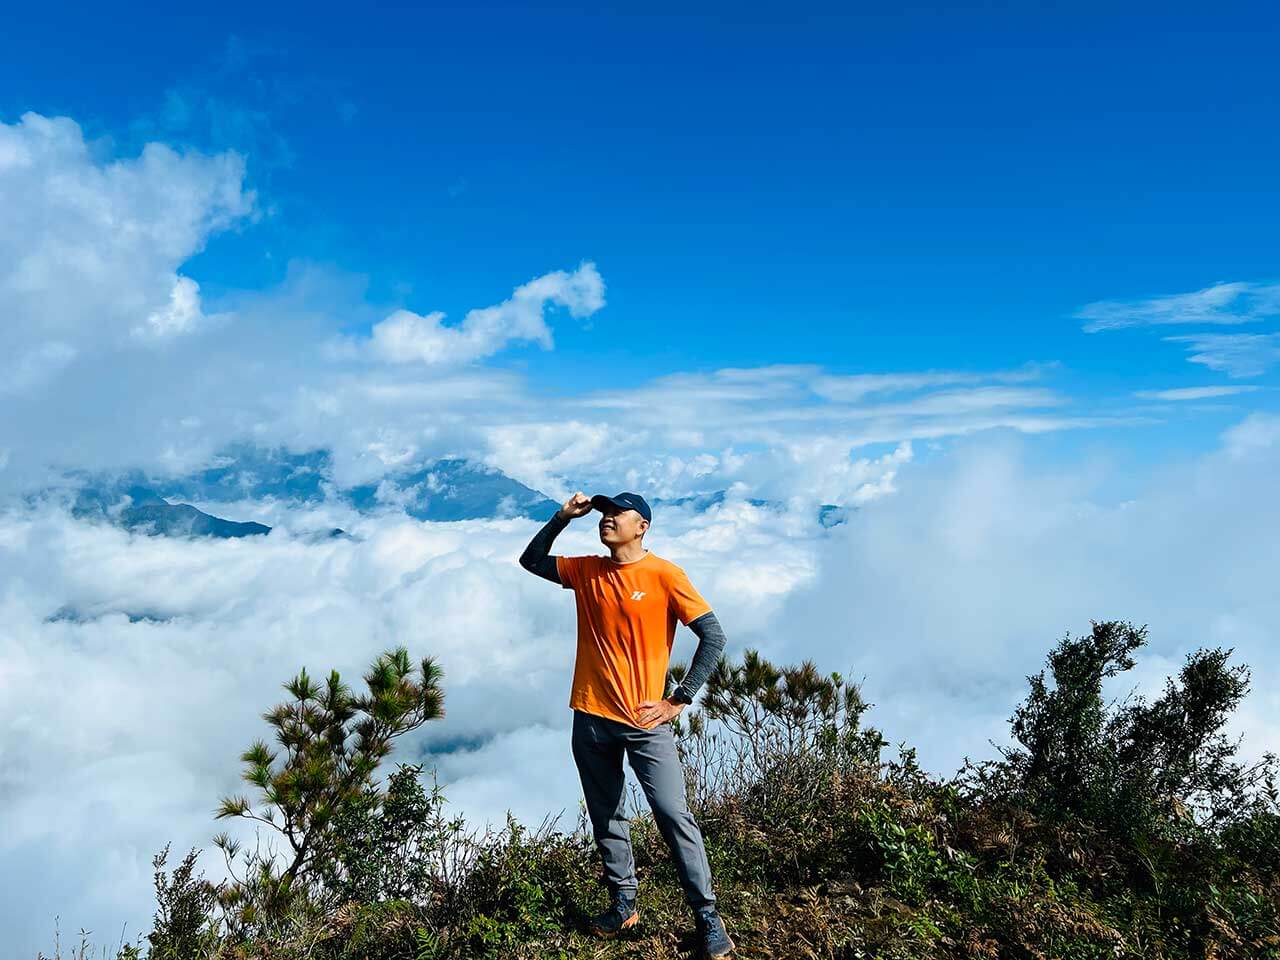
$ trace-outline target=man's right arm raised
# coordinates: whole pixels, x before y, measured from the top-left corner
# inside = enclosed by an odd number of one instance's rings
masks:
[[[519,559],[520,565],[525,569],[554,583],[562,584],[557,567],[556,557],[549,553],[552,544],[557,535],[566,527],[573,518],[584,515],[591,510],[590,498],[581,492],[576,492],[534,536]]]

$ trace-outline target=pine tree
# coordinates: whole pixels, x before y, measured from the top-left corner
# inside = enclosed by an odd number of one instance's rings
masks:
[[[443,715],[442,672],[431,657],[414,666],[403,647],[380,654],[364,677],[368,692],[355,695],[334,670],[322,686],[303,670],[284,686],[292,698],[263,715],[275,732],[276,750],[260,739],[241,755],[244,781],[258,788],[261,797],[256,805],[246,796],[228,796],[221,801],[215,817],[248,819],[269,828],[289,844],[283,864],[259,849],[244,853],[245,874],[236,876],[233,863],[241,845],[223,833],[214,838],[237,881],[224,890],[223,905],[230,914],[239,909],[245,924],[256,924],[291,900],[293,891],[314,887],[321,867],[332,856],[335,818],[370,789],[379,764],[389,753],[395,739]]]

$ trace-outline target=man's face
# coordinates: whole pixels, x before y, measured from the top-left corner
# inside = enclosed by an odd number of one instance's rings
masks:
[[[613,506],[606,506],[599,521],[599,530],[601,542],[611,546],[626,544],[641,537],[649,524],[637,511],[630,509],[620,511]]]

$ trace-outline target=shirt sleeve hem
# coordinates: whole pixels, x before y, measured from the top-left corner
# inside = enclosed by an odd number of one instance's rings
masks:
[[[687,626],[695,620],[713,611],[713,609],[709,604],[703,608],[697,609],[688,616],[687,619],[682,620],[682,623]]]
[[[557,574],[559,575],[562,587],[572,590],[574,586],[569,575],[567,575],[567,569],[573,565],[567,562],[569,558],[562,556],[556,556],[556,560]]]

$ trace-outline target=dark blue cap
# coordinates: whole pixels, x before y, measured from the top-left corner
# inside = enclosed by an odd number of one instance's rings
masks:
[[[622,492],[613,497],[602,495],[594,495],[591,499],[592,507],[603,512],[603,507],[610,504],[619,510],[633,509],[637,511],[645,520],[651,522],[651,510],[644,498],[638,494],[629,492]]]

